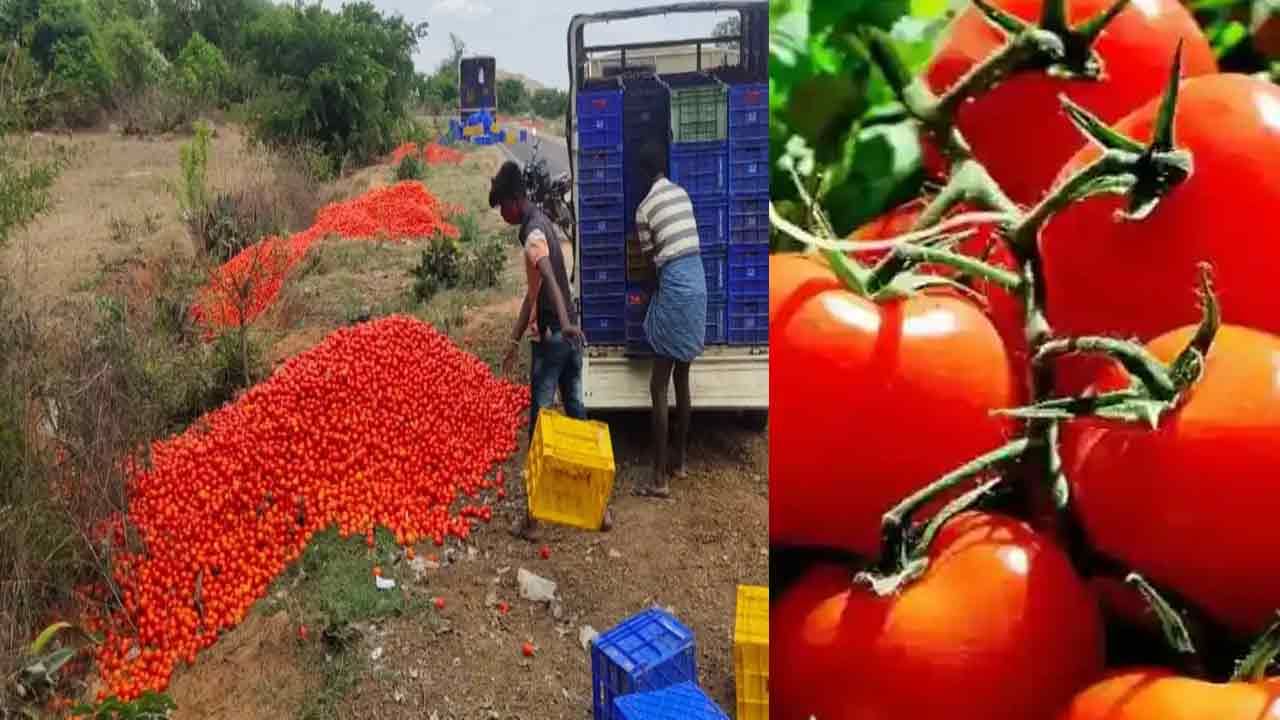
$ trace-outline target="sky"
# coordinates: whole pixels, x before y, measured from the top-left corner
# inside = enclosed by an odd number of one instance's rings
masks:
[[[399,13],[412,22],[429,21],[429,36],[421,42],[415,61],[421,71],[434,70],[450,50],[449,32],[457,34],[466,43],[468,55],[493,55],[499,70],[521,73],[545,85],[564,89],[568,88],[566,44],[568,24],[574,14],[669,4],[670,0],[424,0],[371,0],[380,10]],[[699,13],[676,15],[589,26],[586,30],[587,45],[626,43],[710,36],[714,25],[728,14]],[[325,6],[341,5],[337,0],[326,0]]]

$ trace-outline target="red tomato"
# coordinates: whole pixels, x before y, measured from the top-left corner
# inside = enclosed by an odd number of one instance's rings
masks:
[[[1218,72],[1212,49],[1190,13],[1175,0],[1144,0],[1129,3],[1101,34],[1094,47],[1104,64],[1105,80],[1095,81],[1055,79],[1040,71],[1015,74],[989,92],[962,106],[957,125],[979,160],[1014,201],[1030,205],[1040,199],[1065,161],[1086,142],[1061,109],[1059,94],[1064,94],[1108,122],[1117,120],[1142,103],[1161,94],[1178,41],[1184,41],[1182,73],[1187,77]],[[926,70],[927,85],[941,93],[1006,42],[1004,34],[988,22],[976,8],[969,6],[954,20]],[[1073,25],[1092,17],[1113,4],[1115,0],[1068,0],[1068,19]],[[1039,21],[1043,0],[994,0],[993,4],[1026,21]]]
[[[770,256],[771,417],[770,428],[770,540],[775,544],[827,546],[872,556],[877,554],[881,516],[906,495],[978,455],[997,448],[1007,439],[1010,424],[989,414],[992,409],[1013,406],[1018,401],[1006,350],[990,322],[973,303],[947,294],[926,295],[880,305],[849,292],[822,261],[799,255]]]
[[[771,611],[773,634],[770,664],[786,669],[771,676],[771,713],[780,720],[892,718],[947,718],[951,720],[1020,720],[1050,717],[1103,671],[1103,635],[1097,607],[1062,551],[1023,523],[1000,516],[966,512],[949,522],[934,541],[926,574],[896,595],[882,598],[851,584],[849,570],[833,565],[819,566],[788,591]],[[1044,659],[1045,648],[1054,648],[1051,662]]]
[[[1260,720],[1277,716],[1280,711],[1280,680],[1274,679],[1258,682],[1213,683],[1176,675],[1166,669],[1128,669],[1114,674],[1081,692],[1061,715],[1060,720],[1216,720]]]
[[[446,603],[444,597],[436,597],[434,600],[434,604],[435,608],[441,610],[445,608]]]
[[[536,651],[535,646],[529,642],[525,642],[522,646],[522,652],[525,657],[533,657]]]
[[[1280,575],[1259,568],[1271,568],[1280,552],[1280,528],[1272,520],[1280,514],[1280,402],[1280,337],[1228,324],[1221,328],[1209,353],[1202,380],[1189,390],[1182,406],[1163,418],[1158,431],[1137,425],[1084,420],[1068,424],[1063,432],[1063,456],[1079,518],[1092,543],[1101,551],[1144,574],[1155,585],[1170,588],[1231,628],[1250,633],[1260,630],[1280,606]],[[1185,346],[1194,329],[1186,328],[1156,338],[1148,348],[1167,363]],[[1096,383],[1098,389],[1115,389],[1128,382],[1122,370],[1109,366]]]
[[[545,560],[550,558],[551,554],[551,551],[549,547],[544,545],[540,550],[540,554],[541,558]]]
[[[1225,321],[1280,333],[1273,278],[1280,277],[1280,252],[1276,252],[1274,214],[1260,209],[1280,207],[1280,87],[1243,75],[1218,75],[1187,80],[1180,90],[1175,121],[1175,144],[1192,152],[1194,173],[1170,192],[1147,219],[1137,222],[1116,222],[1114,212],[1122,207],[1122,198],[1100,196],[1069,207],[1048,223],[1039,242],[1044,266],[1049,321],[1057,334],[1072,335],[1105,333],[1147,339],[1198,320],[1198,262],[1209,261],[1213,267],[1213,279]],[[1117,129],[1140,141],[1148,141],[1160,101],[1154,100],[1116,124]],[[1075,394],[1098,366],[1069,359],[1062,366],[1059,390]],[[1099,152],[1092,146],[1080,152],[1062,169],[1063,178],[1096,158]]]
[[[1021,391],[1026,391],[1029,350],[1025,329],[1025,313],[1023,304],[1019,297],[1002,287],[981,279],[974,279],[972,286],[986,301],[988,315],[1010,352],[1016,380]],[[892,238],[910,232],[926,205],[924,199],[916,199],[895,208],[854,231],[850,239],[872,241]],[[988,263],[1018,273],[1017,263],[1007,245],[998,235],[994,225],[983,225],[974,229],[974,234],[956,246],[955,250],[972,257],[984,258]],[[920,271],[951,276],[956,275],[949,267],[925,266]],[[863,262],[873,262],[887,253],[875,251],[857,254]],[[976,209],[962,204],[954,209],[953,213],[963,213]]]

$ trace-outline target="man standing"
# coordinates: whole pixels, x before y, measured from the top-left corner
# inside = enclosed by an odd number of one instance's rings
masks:
[[[520,167],[515,162],[507,161],[491,181],[489,205],[500,209],[503,219],[509,224],[519,227],[518,239],[522,246],[528,288],[502,364],[503,373],[509,375],[513,370],[522,338],[528,336],[531,342],[531,396],[529,434],[532,438],[539,411],[553,404],[558,389],[567,416],[585,420],[586,413],[582,397],[582,333],[576,322],[565,259],[552,222],[528,199]],[[536,539],[536,523],[529,512],[522,481],[516,490],[516,501],[524,503],[523,514],[513,525],[512,534],[530,541]],[[602,530],[608,530],[611,525],[610,515],[607,511]]]

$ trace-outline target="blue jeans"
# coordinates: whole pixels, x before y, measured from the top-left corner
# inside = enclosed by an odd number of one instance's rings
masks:
[[[553,404],[558,389],[567,416],[577,419],[586,419],[586,413],[583,398],[582,371],[583,363],[582,352],[559,333],[555,332],[531,343],[531,396],[529,435],[531,440],[539,411]]]

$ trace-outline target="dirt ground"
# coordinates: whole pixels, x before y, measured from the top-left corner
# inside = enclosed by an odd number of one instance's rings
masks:
[[[606,534],[547,527],[538,545],[514,540],[505,531],[514,508],[507,506],[465,544],[417,547],[418,555],[439,560],[420,575],[404,560],[386,568],[405,597],[403,609],[356,623],[361,637],[344,651],[324,644],[319,627],[300,640],[299,625],[308,622],[306,585],[282,579],[279,589],[241,625],[200,656],[194,667],[177,671],[171,689],[179,718],[377,717],[437,720],[586,718],[591,714],[591,664],[578,636],[585,625],[603,632],[632,614],[657,604],[670,609],[697,634],[699,680],[728,714],[735,714],[731,651],[736,585],[767,585],[767,437],[722,414],[694,414],[688,480],[674,482],[672,500],[639,499],[630,492],[648,470],[649,432],[646,413],[608,415],[618,469],[613,502],[616,527]],[[146,258],[192,251],[165,183],[177,175],[178,145],[186,139],[140,140],[102,134],[80,139],[90,153],[58,182],[56,209],[17,239],[3,260],[10,267],[25,266],[32,290],[47,299],[111,287],[111,263],[146,267]],[[514,242],[501,287],[487,291],[446,291],[422,308],[411,304],[407,272],[417,257],[415,246],[324,243],[310,273],[293,281],[266,322],[275,363],[316,344],[357,310],[412,313],[443,328],[463,347],[495,366],[519,303],[523,279]],[[433,170],[426,185],[444,200],[478,212],[484,232],[511,233],[486,206],[487,179],[502,158],[498,150],[475,152],[461,169]],[[216,175],[233,177],[242,137],[232,128],[220,128],[211,153]],[[521,599],[515,579],[521,567],[557,583],[557,600],[548,606]],[[149,232],[122,244],[107,228],[111,217],[145,218],[156,215]],[[389,181],[386,166],[364,171],[331,191],[343,197]],[[518,482],[524,449],[506,464],[507,482]],[[528,640],[538,648],[534,658],[523,657],[520,646]],[[497,602],[510,603],[509,614],[498,613]]]

